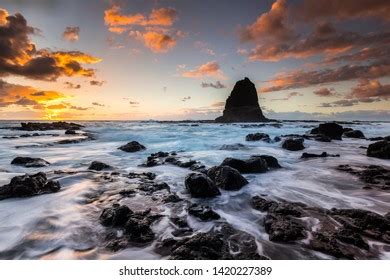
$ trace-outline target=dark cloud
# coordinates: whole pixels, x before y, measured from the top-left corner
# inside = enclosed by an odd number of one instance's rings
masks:
[[[335,88],[328,88],[324,87],[314,91],[313,93],[316,95],[320,97],[328,97],[337,96],[337,94],[334,89]]]
[[[214,83],[210,82],[211,83],[203,82],[201,83],[201,87],[204,88],[209,88],[222,89],[227,87],[219,81],[218,81]]]
[[[358,79],[374,79],[390,75],[390,61],[383,61],[362,65],[347,65],[336,68],[333,68],[309,71],[298,70],[278,75],[273,79],[269,81],[269,85],[263,87],[259,90],[262,92],[269,92],[289,89],[293,89],[307,87],[315,85]]]
[[[67,27],[66,27],[62,35],[65,40],[72,42],[78,41],[79,39],[80,28],[76,26],[69,26]]]
[[[75,84],[71,82],[65,82],[64,84],[68,87],[66,88],[73,89],[80,89],[81,87],[81,85],[79,84]]]
[[[104,86],[102,85],[106,82],[104,81],[91,80],[90,83],[90,85],[95,86]]]
[[[0,25],[0,76],[17,75],[32,79],[54,81],[61,76],[84,76],[91,77],[95,75],[95,70],[85,68],[80,64],[90,64],[98,62],[102,60],[93,56],[80,52],[53,52],[47,49],[37,50],[35,45],[30,39],[30,35],[38,33],[36,29],[28,25],[26,20],[19,12],[14,15],[9,15],[5,18],[5,22]]]
[[[101,107],[105,107],[105,105],[97,102],[93,102],[92,105],[95,106]]]
[[[182,102],[185,102],[191,99],[191,96],[186,96],[188,97],[184,97],[182,100]]]

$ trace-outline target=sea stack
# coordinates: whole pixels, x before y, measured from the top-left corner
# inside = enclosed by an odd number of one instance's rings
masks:
[[[246,78],[237,82],[234,87],[230,95],[226,101],[225,108],[223,112],[223,116],[219,117],[214,121],[218,122],[228,123],[231,122],[263,122],[268,120],[263,114],[259,105],[257,93],[255,85],[246,77]]]

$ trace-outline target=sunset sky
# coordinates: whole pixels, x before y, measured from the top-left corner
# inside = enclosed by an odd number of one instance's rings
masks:
[[[220,115],[225,101],[236,81],[248,77],[256,84],[260,104],[267,117],[283,119],[339,119],[390,120],[390,5],[388,0],[343,0],[291,1],[243,0],[239,1],[221,0],[209,1],[171,0],[161,1],[132,0],[124,1],[84,0],[51,1],[47,0],[0,0],[0,119],[53,119],[140,120],[151,119],[170,120],[193,119],[212,119]]]

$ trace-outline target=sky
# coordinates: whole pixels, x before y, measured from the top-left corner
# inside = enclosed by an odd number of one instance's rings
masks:
[[[116,0],[66,0],[0,0],[0,119],[33,120],[160,120],[213,119],[222,114],[224,103],[237,80],[248,77],[256,84],[260,105],[266,117],[280,119],[390,120],[390,3],[386,0],[296,0],[243,0],[239,1],[221,0],[212,1],[168,0]]]

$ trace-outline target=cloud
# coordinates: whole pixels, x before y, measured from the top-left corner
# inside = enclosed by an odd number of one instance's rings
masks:
[[[15,84],[9,83],[5,81],[0,79],[0,99],[1,107],[7,107],[12,105],[27,106],[36,106],[39,104],[45,104],[49,102],[57,100],[62,100],[68,96],[56,91],[44,91],[37,89],[33,87]]]
[[[182,100],[182,102],[185,102],[191,99],[191,96],[186,96],[188,97],[184,97]]]
[[[291,38],[293,31],[286,22],[287,20],[287,6],[285,0],[278,0],[273,3],[270,11],[262,14],[257,19],[254,23],[246,27],[242,30],[240,32],[241,41],[245,42],[250,41],[257,41],[261,39],[265,39],[274,38],[285,40]]]
[[[293,97],[300,96],[304,95],[303,94],[296,92],[291,92],[287,94],[287,96],[283,98],[271,99],[271,101],[285,101],[289,100]]]
[[[129,31],[129,36],[141,42],[154,53],[166,53],[177,45],[177,38],[181,38],[186,34],[180,30],[176,31],[171,28],[177,18],[177,11],[172,8],[165,8],[153,9],[149,15],[147,16],[140,13],[124,15],[120,13],[121,9],[119,6],[115,5],[105,11],[105,15],[104,17],[105,23],[108,27],[110,32],[120,34]]]
[[[219,101],[221,102],[216,102],[211,104],[211,107],[222,109],[225,105],[225,102],[223,101]]]
[[[211,61],[204,64],[200,65],[193,70],[183,72],[182,75],[183,77],[192,78],[197,78],[210,77],[223,80],[227,78],[226,77],[223,72],[220,68],[219,64],[215,61]]]
[[[377,61],[380,60],[385,60],[389,58],[390,56],[390,47],[387,43],[382,45],[371,47],[366,47],[355,52],[336,56],[330,56],[326,58],[324,62],[325,64],[345,62],[363,62],[375,60]]]
[[[208,43],[203,41],[195,41],[194,45],[195,47],[196,48],[201,50],[201,52],[203,52],[209,55],[213,56],[217,55],[216,54],[214,50],[210,48]]]
[[[37,30],[27,25],[27,21],[20,13],[6,17],[6,23],[0,26],[0,76],[17,75],[32,79],[54,81],[61,76],[80,76],[91,77],[95,75],[95,69],[84,68],[81,64],[92,64],[100,62],[102,59],[77,51],[65,52],[67,51],[59,51],[53,52],[48,49],[37,50],[35,44],[29,39],[30,35],[37,33]]]
[[[96,86],[104,86],[102,85],[106,82],[104,81],[91,80],[89,83],[91,84],[89,85]]]
[[[305,0],[300,6],[295,9],[297,18],[307,21],[311,21],[331,17],[340,20],[344,20],[360,18],[380,18],[386,21],[389,21],[390,8],[388,0],[345,0],[341,1],[337,0],[319,0],[315,1]]]
[[[66,27],[62,35],[65,40],[72,42],[78,41],[79,39],[80,28],[76,26],[69,26],[67,27]]]
[[[156,53],[165,53],[176,46],[177,42],[174,38],[169,35],[162,33],[163,32],[149,31],[144,33],[137,31],[130,31],[130,36],[135,38],[140,41],[144,43],[144,45],[152,51]]]
[[[5,25],[7,23],[7,19],[8,15],[9,15],[7,10],[3,9],[0,8],[0,25]]]
[[[162,26],[171,26],[177,18],[177,11],[172,8],[165,8],[153,9],[148,18],[140,13],[124,15],[120,13],[121,9],[118,5],[114,5],[108,9],[104,13],[104,21],[107,26],[127,26],[134,25],[147,26],[151,25]]]
[[[375,80],[361,79],[356,87],[352,88],[351,93],[346,97],[351,98],[355,98],[363,102],[373,98],[376,99],[381,99],[386,100],[390,99],[390,84],[387,84],[383,85],[377,80]]]
[[[335,88],[328,88],[324,87],[314,91],[313,93],[318,96],[321,97],[328,97],[337,96],[337,94],[334,89]]]
[[[307,87],[315,85],[358,79],[374,79],[390,75],[390,64],[385,61],[381,62],[375,62],[370,64],[360,65],[346,65],[335,68],[307,71],[300,70],[279,74],[273,79],[269,81],[267,85],[260,88],[260,92],[270,92],[289,89],[293,89]]]
[[[317,107],[322,107],[326,108],[333,107],[349,107],[354,106],[359,104],[359,102],[358,100],[354,100],[343,99],[328,103],[321,103],[321,105]]]
[[[218,81],[215,83],[209,82],[211,83],[202,82],[201,85],[202,88],[208,88],[212,87],[210,88],[221,89],[226,88],[226,86],[219,81]]]
[[[105,105],[97,102],[93,102],[92,105],[95,106],[101,107],[105,107]]]
[[[81,87],[81,85],[79,84],[75,84],[71,82],[68,82],[68,81],[64,83],[68,89],[80,89]]]

